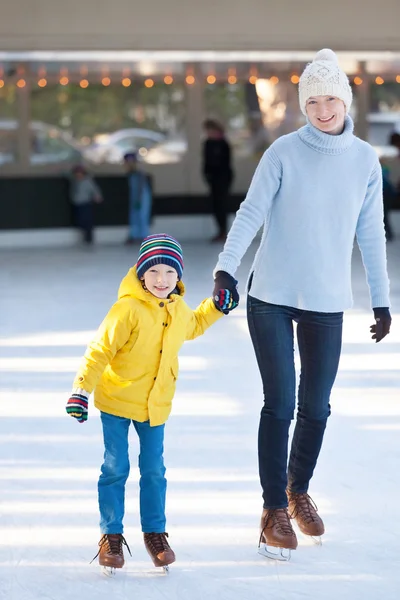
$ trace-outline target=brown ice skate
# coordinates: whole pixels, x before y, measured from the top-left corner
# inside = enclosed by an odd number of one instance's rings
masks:
[[[165,533],[144,533],[144,541],[146,549],[156,567],[162,567],[168,572],[168,565],[175,562],[175,555],[173,551],[170,547],[167,540],[168,534],[164,532]]]
[[[323,522],[317,513],[317,507],[311,498],[307,493],[295,493],[289,490],[287,492],[289,503],[289,512],[290,518],[295,519],[300,530],[304,534],[313,537],[317,543],[321,543],[319,537],[324,534],[325,531]]]
[[[123,568],[124,564],[123,544],[127,547],[129,554],[131,554],[128,544],[122,534],[104,534],[99,542],[99,551],[93,560],[99,556],[99,565],[103,567],[103,572],[107,575],[115,575],[115,569]]]
[[[281,508],[277,509],[264,509],[262,514],[260,528],[259,553],[270,558],[278,560],[290,560],[291,550],[297,549],[297,539],[292,527],[288,513],[287,508]],[[274,553],[267,547],[273,547],[280,548],[278,552]]]

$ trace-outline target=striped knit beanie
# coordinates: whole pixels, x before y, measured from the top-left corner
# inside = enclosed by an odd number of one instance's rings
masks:
[[[181,279],[184,265],[183,260],[183,254],[182,249],[178,241],[165,233],[149,235],[144,239],[140,247],[136,268],[138,278],[140,279],[148,269],[157,264],[165,264],[171,266],[177,271],[179,280]]]

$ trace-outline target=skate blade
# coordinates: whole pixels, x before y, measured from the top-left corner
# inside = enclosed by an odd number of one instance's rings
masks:
[[[314,536],[310,536],[310,537],[314,544],[318,546],[322,546],[322,538],[320,536],[316,537]]]
[[[162,567],[164,574],[168,575],[170,570],[169,567],[169,565],[164,566]]]
[[[116,573],[116,569],[117,568],[113,567],[102,566],[102,573],[106,576],[112,578],[110,577],[115,577]]]
[[[261,544],[258,549],[258,553],[263,556],[273,560],[277,560],[283,562],[288,562],[291,557],[291,550],[289,549],[277,547],[268,546],[267,544]]]

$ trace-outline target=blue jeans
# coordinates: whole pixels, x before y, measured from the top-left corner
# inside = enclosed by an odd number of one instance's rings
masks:
[[[321,448],[327,420],[330,414],[330,395],[337,373],[341,350],[343,313],[322,313],[270,304],[249,296],[247,304],[248,310],[248,324],[263,384],[264,405],[261,411],[258,442],[259,470],[265,508],[282,508],[288,505],[286,487],[297,493],[307,492]],[[288,464],[288,440],[290,423],[294,416],[296,391],[295,386],[294,344],[293,321],[297,322],[297,335],[301,364],[300,380],[298,392],[298,411]]]
[[[100,514],[100,525],[101,533],[123,533],[123,526],[125,491],[125,484],[129,474],[130,468],[128,448],[128,430],[132,420],[101,412],[101,417],[105,450],[104,459],[98,484],[98,494]],[[140,441],[139,467],[140,473],[140,511],[142,531],[146,533],[160,533],[165,532],[165,503],[167,482],[165,478],[165,470],[163,458],[164,425],[150,427],[149,422],[132,421]]]

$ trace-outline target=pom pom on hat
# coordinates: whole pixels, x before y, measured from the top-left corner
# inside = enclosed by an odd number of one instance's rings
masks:
[[[336,54],[330,49],[322,49],[316,55],[314,61],[308,64],[300,77],[299,86],[299,101],[302,112],[306,115],[306,102],[312,96],[333,96],[341,99],[345,103],[346,112],[349,111],[352,101],[352,91],[347,76],[339,66]]]
[[[316,55],[313,62],[320,61],[330,61],[335,63],[338,64],[338,60],[337,56],[333,50],[327,48],[320,50]]]

